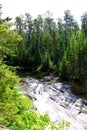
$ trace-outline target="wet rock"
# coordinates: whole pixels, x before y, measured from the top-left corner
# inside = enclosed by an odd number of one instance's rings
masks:
[[[43,89],[42,90],[43,85],[42,84],[38,84],[36,91],[36,94],[41,94]]]
[[[50,76],[46,76],[43,78],[45,82],[46,81],[50,81],[54,79],[54,76],[52,75]]]
[[[70,130],[87,130],[87,100],[79,98],[80,97],[76,96],[70,91],[71,85],[58,82],[57,83],[57,79],[54,76],[50,75],[52,76],[47,76],[40,80],[38,80],[31,78],[26,77],[28,78],[26,80],[28,85],[27,85],[25,90],[29,97],[30,96],[34,102],[35,106],[41,113],[45,113],[46,112],[48,113],[50,117],[52,122],[54,123],[64,119],[65,120],[71,122],[69,129]],[[52,82],[55,80],[56,80],[56,82]]]
[[[83,110],[82,108],[82,113],[86,113],[87,115],[87,106],[84,106]]]
[[[62,86],[66,89],[70,89],[71,87],[71,85],[64,84],[66,85]]]
[[[66,103],[61,102],[60,105],[65,108],[68,107]]]
[[[69,97],[68,97],[64,100],[67,100],[64,102],[68,103],[71,103],[72,99]]]

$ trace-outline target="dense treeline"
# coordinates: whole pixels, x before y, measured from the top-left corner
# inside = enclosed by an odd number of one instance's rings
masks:
[[[81,20],[81,28],[79,28],[79,25],[71,14],[70,10],[65,10],[63,19],[59,18],[57,20],[57,24],[54,20],[50,12],[48,10],[43,18],[40,14],[37,18],[33,19],[31,15],[27,13],[24,15],[16,17],[15,22],[16,27],[18,32],[21,36],[22,37],[22,41],[18,43],[15,53],[14,63],[13,64],[21,66],[30,70],[35,69],[45,71],[51,70],[52,71],[58,75],[63,79],[69,79],[71,80],[76,79],[80,81],[81,82],[85,82],[86,84],[87,70],[87,37],[86,39],[87,33],[87,12],[82,15]]]

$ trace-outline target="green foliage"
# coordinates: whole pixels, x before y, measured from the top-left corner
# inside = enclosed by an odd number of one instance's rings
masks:
[[[16,86],[18,85],[17,81],[18,83],[18,79],[16,75],[12,72],[10,70],[6,65],[2,64],[0,66],[0,117],[1,121],[3,118],[3,120],[4,121],[0,122],[2,124],[7,124],[7,125],[13,121],[15,117],[15,115],[18,115],[16,114],[21,112],[21,111],[29,109],[29,103],[28,99],[25,99],[21,100],[21,98],[19,94],[18,93],[17,87]]]
[[[11,129],[14,130],[24,130],[22,129],[29,130],[38,130],[36,129],[40,130],[44,130],[47,125],[48,125],[50,121],[47,115],[45,115],[43,116],[36,112],[32,111],[28,111],[28,112],[21,113],[23,114],[21,116],[17,115],[15,119],[15,123],[12,127]]]
[[[5,22],[5,20],[1,22],[0,25],[0,59],[4,61],[5,62],[11,62],[8,60],[13,59],[11,58],[15,56],[15,53],[14,53],[16,49],[17,45],[17,42],[21,40],[23,38],[20,37],[15,29],[12,29],[12,27],[13,23],[9,23]]]
[[[70,125],[71,124],[67,121],[62,120],[59,124],[58,122],[58,125],[54,125],[52,124],[48,126],[48,130],[68,130],[68,129]]]
[[[81,23],[82,21],[81,25],[83,33],[85,38],[87,37],[87,11],[86,11],[81,18]]]
[[[69,77],[68,70],[69,62],[67,57],[67,53],[65,52],[61,62],[60,63],[60,68],[59,66],[60,70],[60,77],[65,80],[67,80]]]

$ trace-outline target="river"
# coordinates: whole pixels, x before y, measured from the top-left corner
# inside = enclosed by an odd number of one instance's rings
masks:
[[[74,95],[70,90],[71,84],[65,83],[60,82],[58,79],[59,78],[52,75],[49,76],[46,76],[42,78],[38,79],[33,78],[28,76],[24,78],[24,79],[26,83],[20,87],[22,92],[22,90],[25,91],[26,95],[33,100],[34,104],[34,109],[39,111],[41,114],[48,113],[50,118],[52,122],[56,124],[60,121],[63,120],[65,120],[71,123],[70,124],[69,130],[87,130],[87,100]]]

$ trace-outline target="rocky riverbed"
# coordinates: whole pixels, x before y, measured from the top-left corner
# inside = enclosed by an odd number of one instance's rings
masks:
[[[35,79],[30,77],[26,77],[25,79],[26,83],[25,85],[21,86],[21,90],[23,90],[27,93],[25,94],[30,97],[34,102],[35,108],[33,109],[39,110],[42,114],[44,113],[48,113],[52,122],[56,124],[60,121],[63,120],[65,120],[71,123],[70,124],[69,130],[87,130],[87,100],[74,95],[70,90],[71,85],[69,84],[63,83],[58,81],[58,78],[53,76],[47,76],[40,79]]]

